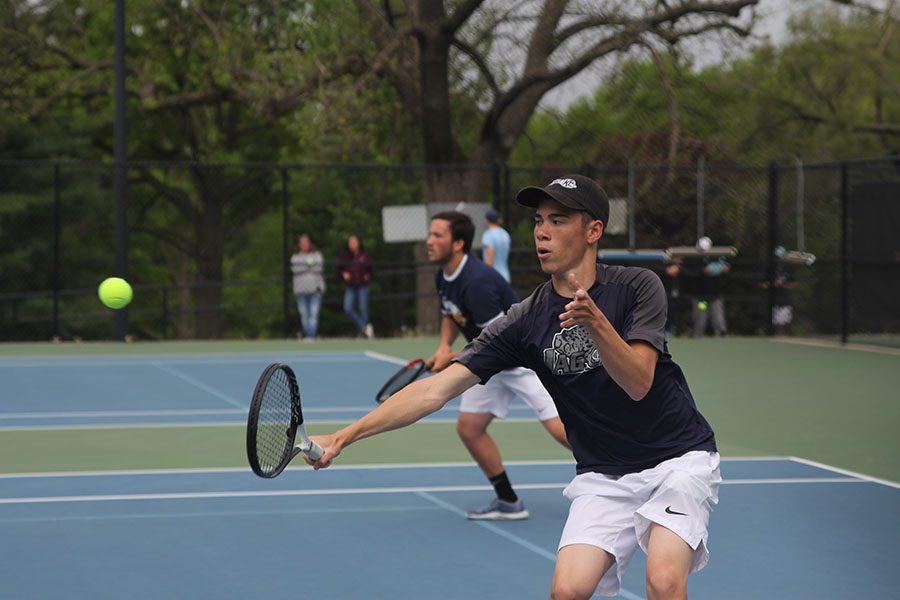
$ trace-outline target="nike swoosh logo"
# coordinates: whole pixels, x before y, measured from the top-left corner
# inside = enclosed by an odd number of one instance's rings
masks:
[[[671,510],[671,506],[669,506],[665,508],[665,512],[669,514],[676,515],[687,516],[687,514],[685,513],[675,511]]]

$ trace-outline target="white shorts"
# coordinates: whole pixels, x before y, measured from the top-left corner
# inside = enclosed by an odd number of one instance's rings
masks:
[[[792,306],[788,305],[779,306],[777,305],[773,307],[772,320],[773,324],[780,326],[787,325],[792,322]]]
[[[519,397],[532,409],[539,420],[544,421],[557,417],[558,413],[554,402],[534,372],[523,367],[519,367],[498,372],[485,385],[475,385],[462,394],[461,399],[460,411],[470,413],[490,413],[499,418],[504,418],[508,413],[510,403],[515,396]]]
[[[714,506],[718,501],[718,489],[721,482],[718,452],[693,451],[679,457],[665,461],[653,468],[619,477],[590,473],[578,474],[562,493],[572,502],[558,548],[574,544],[586,544],[598,547],[615,557],[615,562],[603,576],[596,589],[596,594],[612,596],[617,594],[631,558],[639,545],[646,554],[651,523],[657,523],[673,531],[695,551],[690,572],[699,570],[708,563],[709,554],[707,546],[709,517]]]

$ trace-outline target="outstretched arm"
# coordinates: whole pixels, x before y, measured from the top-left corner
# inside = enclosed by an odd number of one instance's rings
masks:
[[[415,382],[403,388],[365,416],[348,426],[330,435],[310,437],[324,448],[324,453],[319,460],[313,461],[306,457],[306,461],[316,469],[327,467],[341,452],[347,446],[354,442],[383,432],[401,428],[411,424],[443,407],[446,403],[481,381],[468,368],[458,363],[454,363],[438,374]]]
[[[457,353],[452,350],[452,345],[458,336],[459,330],[456,324],[451,317],[443,314],[441,324],[441,333],[438,347],[433,355],[425,361],[429,370],[436,372],[442,371],[448,366]]]

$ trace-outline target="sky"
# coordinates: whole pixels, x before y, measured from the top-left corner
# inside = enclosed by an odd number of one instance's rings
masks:
[[[766,38],[777,47],[786,40],[788,32],[788,23],[791,16],[808,8],[825,7],[835,7],[833,0],[762,0],[757,6],[757,13],[760,20],[754,31],[754,39],[748,41],[748,46],[761,44]],[[609,65],[600,64],[585,70],[582,74],[547,94],[541,103],[544,108],[561,110],[581,98],[592,94]],[[728,59],[728,53],[714,36],[687,46],[698,67],[720,64]],[[868,5],[885,6],[889,0],[867,0]]]

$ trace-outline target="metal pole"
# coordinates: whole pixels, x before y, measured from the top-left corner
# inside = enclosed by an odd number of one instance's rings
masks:
[[[775,297],[776,260],[775,249],[778,244],[778,181],[779,177],[778,166],[773,160],[769,167],[769,242],[767,251],[768,291],[768,321],[767,330],[769,336],[773,336],[775,332],[773,320]]]
[[[849,335],[849,291],[850,281],[849,262],[850,258],[849,235],[849,179],[847,163],[841,163],[841,258],[840,262],[841,266],[840,280],[841,284],[841,343],[847,344]]]
[[[797,223],[796,227],[797,241],[797,250],[801,252],[805,252],[805,211],[804,207],[805,199],[805,185],[803,163],[798,158],[797,163],[797,197],[796,201],[797,213]]]
[[[697,188],[696,192],[697,200],[697,232],[696,239],[698,240],[704,235],[705,225],[704,219],[705,207],[705,157],[701,156],[698,161],[697,172]]]
[[[168,293],[167,288],[163,286],[162,293],[162,337],[164,340],[168,339],[167,331],[169,324]]]
[[[492,192],[493,198],[492,205],[495,209],[499,209],[501,206],[501,197],[502,193],[501,180],[501,170],[502,166],[500,162],[495,162],[492,169]]]
[[[127,206],[127,145],[125,84],[126,70],[125,55],[126,51],[125,28],[125,0],[116,0],[114,21],[115,37],[115,91],[114,156],[115,167],[114,178],[114,193],[116,209],[115,230],[115,274],[123,279],[128,279],[128,229]],[[126,337],[128,330],[128,309],[115,311],[114,338],[122,340]]]
[[[628,163],[627,177],[628,195],[628,219],[629,239],[628,250],[635,250],[636,246],[636,221],[635,212],[636,214],[635,167],[634,160],[630,159]]]
[[[59,263],[60,259],[61,215],[60,196],[61,191],[60,170],[59,164],[54,164],[54,195],[53,228],[52,286],[53,292],[53,336],[60,336],[59,317],[60,275],[60,267]]]
[[[511,179],[510,169],[507,162],[502,163],[503,177],[503,190],[501,196],[503,204],[503,208],[502,212],[504,221],[509,227],[509,217],[511,193],[510,191]]]
[[[290,337],[290,306],[289,297],[291,296],[290,263],[290,239],[288,206],[289,202],[288,193],[288,173],[286,168],[282,168],[281,172],[282,194],[282,219],[283,223],[282,232],[283,239],[282,244],[283,262],[282,275],[283,281],[282,285],[283,307],[283,333],[285,338]]]

